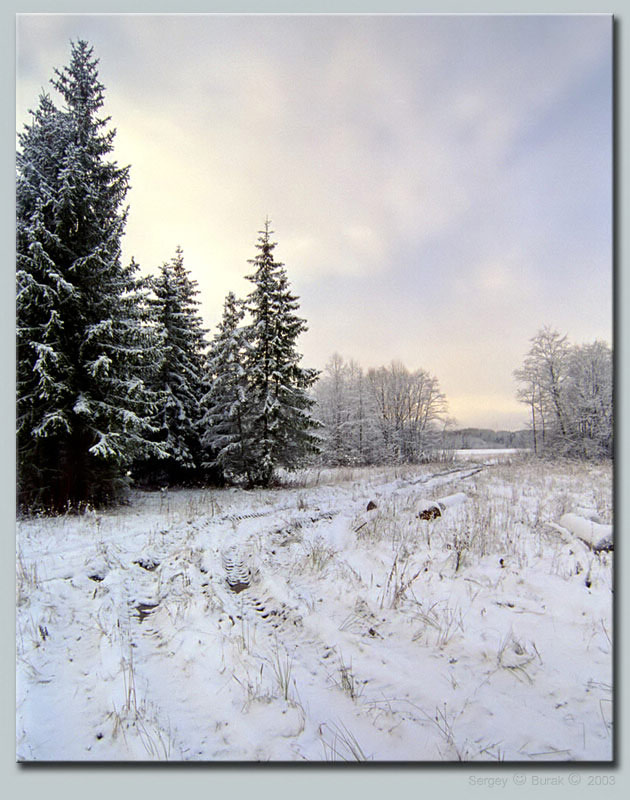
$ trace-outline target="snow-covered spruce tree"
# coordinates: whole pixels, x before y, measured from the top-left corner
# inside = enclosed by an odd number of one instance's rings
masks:
[[[154,294],[149,300],[153,328],[157,343],[157,365],[150,387],[160,398],[159,406],[153,421],[156,432],[152,438],[160,447],[161,457],[138,462],[134,468],[134,477],[141,481],[156,482],[169,485],[199,479],[201,460],[200,427],[200,404],[206,389],[206,331],[198,311],[197,285],[184,265],[183,251],[179,246],[173,258],[161,266],[159,275],[149,281]]]
[[[16,216],[17,318],[17,428],[18,496],[20,505],[35,503],[41,490],[49,503],[51,487],[57,478],[56,448],[53,433],[67,433],[69,426],[64,410],[69,401],[69,378],[74,370],[63,345],[64,327],[59,311],[61,304],[73,293],[73,286],[66,281],[57,265],[60,248],[55,236],[55,209],[58,198],[58,168],[66,145],[67,129],[66,122],[47,95],[42,95],[31,123],[19,137],[21,148],[17,156]]]
[[[246,278],[255,285],[244,305],[252,320],[246,328],[247,347],[243,361],[248,378],[247,408],[248,422],[245,446],[247,462],[252,465],[249,480],[250,484],[269,486],[276,467],[297,468],[307,456],[318,451],[317,440],[313,433],[317,424],[310,414],[314,401],[307,392],[317,378],[317,370],[300,368],[301,355],[296,348],[297,337],[307,329],[306,321],[295,314],[299,306],[298,298],[291,292],[284,265],[274,260],[274,249],[277,244],[271,240],[270,220],[266,220],[264,230],[260,232],[256,246],[259,252],[250,262],[255,271]]]
[[[204,467],[213,471],[215,482],[244,475],[251,484],[254,480],[251,440],[248,411],[248,383],[243,361],[246,349],[245,329],[241,326],[245,312],[242,304],[231,291],[225,298],[223,316],[209,349],[208,358],[208,375],[209,389],[202,401],[203,416],[201,421],[202,443],[205,453]]]
[[[72,44],[70,65],[56,72],[52,83],[63,99],[64,107],[59,110],[45,94],[20,137],[17,159],[17,376],[18,502],[22,509],[42,507],[56,510],[114,499],[127,485],[126,471],[133,459],[153,446],[146,440],[153,399],[141,379],[151,361],[140,316],[136,264],[121,265],[121,243],[127,211],[122,207],[128,186],[128,167],[120,168],[109,157],[115,132],[105,130],[109,119],[99,116],[104,100],[104,87],[98,80],[97,63],[87,42]]]

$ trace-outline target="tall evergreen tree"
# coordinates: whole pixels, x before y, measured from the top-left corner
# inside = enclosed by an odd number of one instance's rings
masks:
[[[64,326],[59,311],[61,305],[73,292],[73,287],[63,276],[57,264],[61,247],[55,236],[55,210],[58,197],[58,172],[66,145],[68,126],[47,95],[42,95],[31,125],[20,135],[21,152],[17,154],[16,229],[17,305],[17,434],[18,474],[20,503],[35,501],[38,489],[51,486],[56,475],[54,434],[69,434],[70,425],[65,412],[70,397],[66,377],[74,368],[63,348]]]
[[[314,402],[307,391],[317,379],[317,371],[300,367],[301,354],[295,349],[298,336],[307,329],[306,321],[295,314],[299,306],[298,298],[291,292],[284,265],[274,260],[274,249],[277,245],[271,238],[270,221],[266,220],[264,230],[259,232],[259,239],[256,245],[259,253],[247,263],[253,264],[254,272],[246,277],[255,285],[244,304],[252,319],[247,329],[247,350],[243,361],[248,375],[248,414],[251,426],[251,438],[248,444],[248,459],[253,465],[250,482],[266,486],[271,482],[276,465],[294,468],[300,465],[306,456],[317,451],[317,441],[313,434],[316,423],[309,412]]]
[[[206,331],[198,311],[199,303],[196,298],[199,293],[197,285],[184,265],[183,251],[179,246],[173,258],[161,266],[159,275],[151,281],[154,297],[149,300],[153,325],[157,340],[157,367],[150,387],[160,396],[159,408],[154,419],[156,430],[154,437],[161,450],[161,458],[153,459],[137,464],[134,473],[137,477],[171,484],[198,478],[201,464],[200,423],[200,404],[206,388]]]
[[[245,332],[242,323],[245,313],[242,305],[231,291],[225,298],[223,316],[210,347],[208,363],[209,390],[203,399],[202,440],[206,453],[205,467],[216,470],[224,478],[229,479],[243,474],[251,484],[254,479],[252,456],[252,434],[248,412],[248,381],[243,362],[246,349]]]
[[[109,119],[100,116],[105,96],[91,48],[83,40],[72,44],[70,65],[56,72],[52,83],[64,100],[64,107],[58,110],[48,96],[42,96],[31,123],[20,136],[17,160],[17,198],[18,494],[21,507],[43,506],[59,510],[72,505],[110,500],[127,486],[126,470],[135,456],[153,447],[147,440],[153,399],[144,386],[142,375],[148,364],[148,352],[139,311],[137,265],[121,265],[121,241],[127,216],[123,204],[128,187],[129,169],[109,160],[115,131],[106,129]]]

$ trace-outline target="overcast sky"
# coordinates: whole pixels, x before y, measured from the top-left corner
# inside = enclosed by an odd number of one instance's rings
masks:
[[[610,16],[117,16],[25,15],[17,21],[17,117],[19,130],[45,89],[54,69],[69,63],[70,40],[85,38],[93,45],[116,137],[116,161],[131,165],[130,211],[123,252],[152,272],[181,245],[186,265],[200,285],[204,319],[213,332],[229,289],[244,297],[257,235],[267,215],[272,219],[279,259],[284,262],[310,328],[300,341],[304,366],[323,368],[334,351],[369,368],[401,359],[410,369],[425,368],[437,376],[458,424],[513,429],[527,425],[527,409],[516,402],[514,376],[537,330],[548,323],[577,343],[612,338],[612,24]]]

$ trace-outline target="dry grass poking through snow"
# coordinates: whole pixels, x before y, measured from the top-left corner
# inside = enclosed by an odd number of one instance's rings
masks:
[[[17,569],[17,748],[23,760],[506,760],[610,760],[612,752],[612,553],[593,553],[582,542],[561,540],[552,524],[569,511],[613,522],[611,465],[514,461],[474,471],[467,464],[434,464],[421,467],[310,471],[291,476],[284,487],[266,491],[225,490],[137,493],[129,506],[107,512],[19,522]],[[441,517],[424,521],[417,516],[427,502],[465,492],[467,502],[447,507]],[[233,591],[227,581],[226,563],[239,574]]]

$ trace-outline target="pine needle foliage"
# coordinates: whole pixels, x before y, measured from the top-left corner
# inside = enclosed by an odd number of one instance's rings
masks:
[[[119,167],[111,158],[115,130],[108,130],[109,118],[101,116],[105,96],[92,49],[85,40],[72,43],[70,64],[56,72],[51,82],[65,103],[61,109],[44,93],[30,122],[19,136],[16,195],[18,503],[23,510],[42,508],[57,511],[113,500],[126,491],[128,468],[136,456],[158,450],[148,439],[155,400],[143,381],[151,358],[141,317],[141,284],[136,263],[121,264],[121,243],[128,211],[123,205],[128,188],[129,167]]]
[[[159,445],[162,457],[137,464],[133,475],[141,481],[170,485],[198,481],[201,476],[201,452],[200,437],[201,401],[206,389],[206,332],[199,311],[197,283],[185,267],[183,251],[179,246],[171,261],[163,263],[157,276],[149,280],[154,295],[148,301],[156,345],[156,368],[150,388],[159,396],[159,405],[153,421],[156,431],[153,438]]]
[[[244,445],[251,468],[248,478],[251,484],[267,486],[271,483],[275,468],[280,465],[289,469],[299,467],[308,456],[317,452],[317,440],[313,433],[317,424],[310,413],[313,403],[308,391],[317,379],[318,371],[300,367],[301,355],[297,349],[297,338],[308,329],[306,321],[297,315],[300,300],[291,291],[284,265],[274,259],[274,250],[277,245],[271,238],[272,232],[268,218],[256,244],[259,253],[248,262],[255,269],[247,277],[254,287],[244,302],[251,320],[246,329],[245,370],[248,376],[248,438]]]

